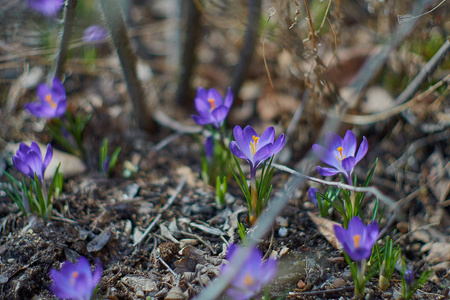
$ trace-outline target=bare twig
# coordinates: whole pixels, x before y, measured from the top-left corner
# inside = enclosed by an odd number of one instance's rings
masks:
[[[59,77],[62,72],[64,64],[67,58],[67,52],[74,22],[76,14],[76,8],[79,0],[65,0],[64,14],[63,25],[62,31],[59,38],[59,46],[56,53],[57,58],[55,62],[52,67],[52,69],[46,81],[50,82],[55,77]]]
[[[400,199],[397,203],[397,208],[396,208],[386,224],[383,228],[379,235],[379,238],[383,237],[387,232],[389,230],[393,223],[401,212],[401,209],[409,202],[417,197],[422,192],[423,188],[441,178],[445,173],[450,166],[450,163],[447,163],[442,169],[442,170],[426,183],[404,198]]]
[[[394,208],[397,206],[396,202],[390,198],[386,196],[374,187],[356,187],[340,182],[335,182],[318,179],[301,173],[291,169],[285,166],[277,164],[271,164],[276,168],[282,171],[287,172],[296,176],[302,177],[307,180],[319,183],[330,186],[334,186],[348,190],[352,191],[357,192],[369,193],[377,197],[384,202],[390,206]]]
[[[158,214],[149,226],[145,231],[139,240],[134,245],[133,243],[133,247],[135,247],[141,243],[146,237],[162,216],[162,213],[166,210],[171,206],[178,195],[181,191],[185,184],[187,179],[188,178],[184,177],[183,178],[178,185],[175,191],[171,196],[165,205],[163,206]]]
[[[112,38],[112,40],[116,49],[127,86],[128,92],[132,101],[135,119],[138,126],[140,128],[147,131],[151,131],[154,129],[155,125],[152,118],[150,106],[147,104],[144,90],[139,79],[137,78],[136,66],[137,59],[131,47],[126,29],[123,13],[117,0],[99,0],[100,4],[102,10]]]
[[[345,114],[340,116],[336,115],[336,117],[340,118],[342,122],[358,125],[365,125],[377,122],[383,120],[387,119],[406,110],[414,105],[416,102],[421,101],[430,95],[440,87],[444,84],[450,82],[450,75],[447,75],[446,77],[432,86],[424,92],[414,97],[409,101],[381,112],[368,115],[355,115]],[[409,88],[412,83],[408,86]]]
[[[267,20],[265,24],[262,36],[262,51],[263,59],[265,67],[272,90],[274,87],[272,80],[267,63],[265,52],[265,35],[267,27],[268,24],[271,18],[275,15],[276,11],[276,9],[272,7],[272,8],[269,9],[269,15]]]
[[[261,0],[248,0],[248,14],[246,30],[244,38],[244,43],[242,47],[240,55],[239,60],[233,74],[231,86],[232,91],[235,96],[237,96],[242,85],[244,81],[254,53],[257,39],[260,22],[261,8]]]

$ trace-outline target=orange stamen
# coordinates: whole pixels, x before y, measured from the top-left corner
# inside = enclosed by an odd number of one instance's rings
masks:
[[[254,282],[253,279],[250,274],[247,274],[244,279],[244,283],[246,286],[250,286],[253,285]]]
[[[212,98],[208,99],[208,103],[209,102],[211,107],[211,111],[216,108],[215,107],[214,99],[210,99]]]
[[[257,143],[260,138],[255,136],[252,137],[253,141],[252,143],[252,140],[250,144],[251,150],[251,154],[254,155],[255,155],[255,154],[257,150]]]
[[[77,278],[79,275],[80,274],[76,271],[75,270],[72,274],[72,277]]]
[[[340,158],[335,155],[335,156],[338,160],[339,162],[343,162],[341,161],[346,158],[344,154],[343,156],[343,147],[338,147],[337,150],[338,150],[340,154]]]
[[[45,101],[47,101],[53,108],[57,108],[57,104],[52,100],[52,98],[51,94],[47,94],[45,97]]]
[[[359,248],[359,244],[361,236],[359,235],[354,235],[353,238],[355,246],[355,248],[359,249],[357,248]]]

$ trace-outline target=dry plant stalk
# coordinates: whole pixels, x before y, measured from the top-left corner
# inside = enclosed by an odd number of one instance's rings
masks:
[[[150,132],[154,130],[155,124],[152,118],[151,109],[147,103],[144,91],[140,81],[137,76],[136,67],[137,58],[131,47],[123,15],[119,4],[117,0],[100,0],[100,5],[103,13],[119,58],[129,94],[133,105],[134,114],[136,122],[139,128]]]

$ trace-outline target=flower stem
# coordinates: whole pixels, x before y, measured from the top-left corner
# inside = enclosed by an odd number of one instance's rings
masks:
[[[252,212],[250,216],[249,217],[249,221],[252,226],[256,221],[258,217],[259,212],[257,212],[257,211],[258,191],[257,191],[255,178],[252,175],[251,186],[250,184],[251,192],[251,198]]]

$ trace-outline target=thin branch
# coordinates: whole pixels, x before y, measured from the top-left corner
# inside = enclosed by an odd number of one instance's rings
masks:
[[[126,83],[128,92],[132,101],[135,119],[138,126],[140,128],[147,131],[151,131],[154,129],[155,125],[152,118],[150,106],[147,104],[144,90],[140,81],[137,76],[136,67],[137,58],[131,47],[125,24],[124,17],[119,4],[116,0],[99,0],[100,4],[102,10],[118,55],[122,70]]]
[[[139,240],[134,245],[133,243],[133,247],[135,247],[141,243],[147,236],[152,229],[157,223],[162,216],[162,213],[168,209],[173,203],[176,198],[181,191],[185,184],[187,179],[188,178],[184,177],[183,178],[178,185],[175,191],[164,206],[162,207],[160,211],[156,217],[145,231]]]
[[[384,202],[395,209],[397,205],[394,200],[386,196],[374,187],[356,187],[340,182],[335,182],[318,179],[298,172],[285,166],[277,164],[271,164],[276,168],[282,171],[287,172],[296,176],[302,177],[309,181],[311,181],[319,183],[330,186],[335,186],[344,189],[356,192],[369,193],[377,197]]]
[[[50,83],[54,77],[60,77],[63,69],[64,64],[67,58],[67,53],[75,18],[76,14],[76,8],[79,0],[66,0],[64,10],[64,17],[62,21],[63,27],[59,39],[59,46],[56,54],[57,58],[54,63],[47,79]]]
[[[254,53],[259,30],[261,10],[261,0],[248,0],[248,14],[246,30],[244,38],[244,43],[242,47],[238,63],[234,71],[231,86],[232,92],[236,97],[244,81],[250,65]]]

